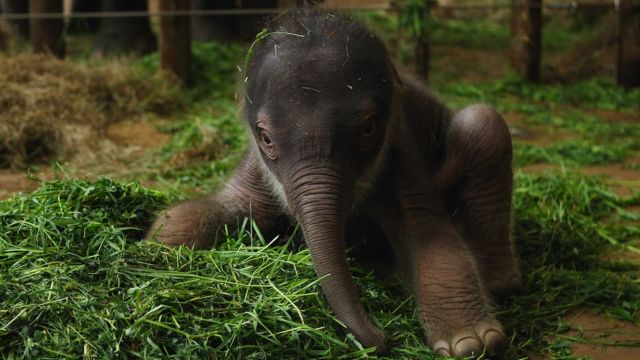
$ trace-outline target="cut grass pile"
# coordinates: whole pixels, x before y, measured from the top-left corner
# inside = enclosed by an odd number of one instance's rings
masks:
[[[72,156],[89,148],[103,138],[103,131],[107,125],[137,113],[146,112],[164,113],[176,109],[183,99],[179,94],[179,88],[172,81],[124,62],[111,62],[107,65],[91,67],[62,61],[48,56],[26,55],[0,56],[0,89],[0,167],[19,167],[35,161],[67,160]]]
[[[344,336],[320,293],[308,252],[285,246],[269,246],[249,220],[241,223],[239,234],[229,234],[228,241],[212,251],[194,251],[184,248],[171,249],[152,242],[139,241],[155,212],[169,203],[161,192],[147,190],[135,183],[123,184],[104,178],[94,182],[67,180],[44,183],[37,191],[0,202],[0,353],[5,357],[47,358],[76,357],[213,358],[263,359],[286,358],[360,358],[366,354],[351,336]],[[640,215],[621,210],[624,206],[640,203],[640,196],[621,200],[597,180],[561,173],[541,175],[516,175],[514,234],[521,254],[525,286],[522,294],[508,298],[498,309],[512,339],[507,359],[523,357],[529,350],[553,356],[567,355],[568,342],[549,343],[550,335],[567,328],[562,316],[575,308],[596,308],[619,318],[639,322],[640,292],[636,268],[628,264],[606,262],[599,255],[610,246],[630,247],[629,242],[640,235],[639,228],[620,225],[617,220],[639,219]],[[412,298],[397,284],[383,283],[353,266],[366,306],[391,337],[391,358],[435,358],[424,345]],[[608,216],[607,224],[599,221]]]

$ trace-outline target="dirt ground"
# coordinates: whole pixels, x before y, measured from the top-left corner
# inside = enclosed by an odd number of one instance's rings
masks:
[[[14,194],[20,192],[26,192],[31,191],[37,188],[38,186],[37,182],[29,180],[24,172],[20,171],[5,169],[0,169],[0,200],[9,197]]]
[[[587,357],[593,359],[605,359],[634,360],[639,358],[640,354],[638,347],[640,344],[640,327],[631,323],[618,320],[611,319],[601,314],[596,314],[586,311],[571,313],[567,318],[572,329],[565,337],[586,338],[585,342],[575,342],[572,346],[574,356]]]
[[[67,174],[56,173],[55,167],[47,164],[38,165],[27,171],[20,169],[0,169],[0,200],[7,198],[16,193],[34,191],[39,185],[36,179],[47,180],[68,176],[92,179],[102,175],[113,176],[122,176],[132,172],[137,161],[149,151],[160,148],[169,141],[169,135],[163,133],[158,130],[153,120],[143,116],[112,124],[107,128],[103,143],[103,151],[93,155],[88,159],[81,154],[69,163],[63,164],[67,170],[72,172]]]

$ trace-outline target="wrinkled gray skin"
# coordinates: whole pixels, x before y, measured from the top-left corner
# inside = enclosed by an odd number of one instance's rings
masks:
[[[253,136],[250,148],[231,180],[218,192],[206,198],[177,204],[156,220],[148,236],[169,245],[185,245],[200,249],[210,247],[222,225],[232,226],[250,213],[267,237],[285,233],[293,221],[299,221],[318,276],[328,276],[320,283],[332,310],[365,347],[375,346],[381,354],[387,350],[385,333],[373,324],[362,304],[346,261],[345,241],[353,242],[379,228],[382,234],[380,239],[367,239],[367,244],[389,244],[403,274],[413,289],[429,346],[440,354],[456,356],[503,353],[508,340],[492,312],[491,299],[511,291],[521,283],[510,235],[512,178],[510,133],[501,116],[491,106],[474,105],[454,113],[438,101],[425,86],[407,77],[397,75],[381,42],[355,21],[335,14],[303,10],[284,15],[269,30],[277,32],[263,40],[255,50],[247,73],[245,115]],[[375,253],[371,262],[392,261]],[[345,240],[345,233],[356,236]]]

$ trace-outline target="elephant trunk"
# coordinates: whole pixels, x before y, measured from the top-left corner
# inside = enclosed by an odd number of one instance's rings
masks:
[[[385,351],[385,334],[371,322],[363,306],[347,263],[344,235],[349,201],[354,189],[338,170],[325,166],[311,167],[305,166],[303,170],[296,172],[291,181],[291,186],[286,191],[290,206],[295,216],[301,225],[312,259],[317,276],[322,278],[321,285],[324,293],[334,313],[366,348],[376,346],[379,353]]]

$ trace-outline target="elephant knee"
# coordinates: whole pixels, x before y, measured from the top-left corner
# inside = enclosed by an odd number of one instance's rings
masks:
[[[157,218],[147,234],[146,239],[151,240],[156,240],[164,244],[171,246],[178,246],[183,245],[198,249],[206,248],[212,245],[217,230],[212,226],[210,210],[209,204],[205,201],[192,201],[179,204],[167,210],[164,214]]]
[[[483,167],[507,166],[511,167],[512,149],[512,145],[510,131],[503,118],[493,107],[482,104],[476,104],[463,109],[456,114],[451,124],[449,134],[450,140],[457,151],[462,152],[467,160],[473,163],[485,165]]]

